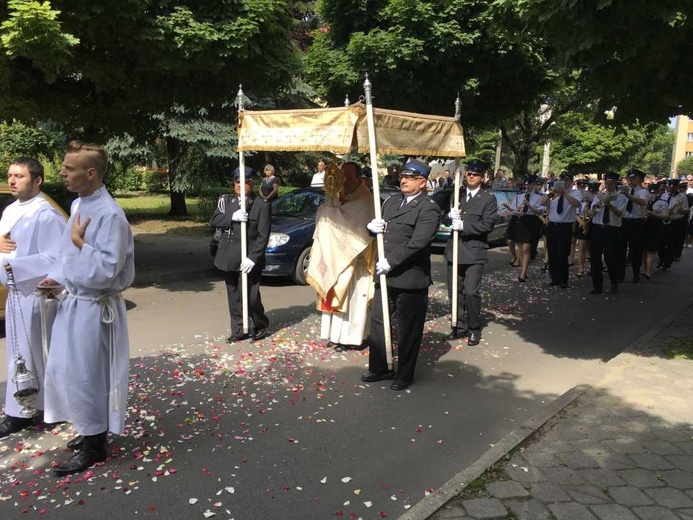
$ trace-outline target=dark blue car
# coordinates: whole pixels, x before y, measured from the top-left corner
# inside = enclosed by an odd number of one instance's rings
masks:
[[[290,276],[296,284],[306,285],[306,273],[309,261],[315,227],[315,220],[317,209],[326,199],[324,191],[319,188],[301,188],[282,196],[272,202],[272,212],[271,231],[269,243],[266,249],[266,265],[262,275],[273,276]]]
[[[306,278],[315,227],[315,220],[318,207],[326,200],[326,196],[322,188],[300,188],[278,198],[272,202],[271,232],[269,241],[266,251],[266,266],[262,274],[266,276],[288,276],[297,284],[306,285]],[[382,200],[399,191],[397,188],[381,188],[381,196]],[[216,254],[217,243],[213,240],[211,246],[212,257]]]

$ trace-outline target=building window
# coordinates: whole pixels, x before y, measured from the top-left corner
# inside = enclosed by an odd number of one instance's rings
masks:
[[[693,141],[693,133],[688,133],[687,136],[687,141]]]
[[[693,156],[693,151],[686,151],[685,153],[685,157],[689,157]]]

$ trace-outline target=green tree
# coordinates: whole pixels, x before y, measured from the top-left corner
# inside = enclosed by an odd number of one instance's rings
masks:
[[[670,159],[673,142],[673,132],[665,125],[632,123],[627,125],[600,123],[593,110],[575,111],[567,114],[556,123],[550,130],[552,146],[552,165],[554,170],[567,168],[579,173],[602,173],[608,171],[615,171],[623,173],[630,167],[638,167],[649,173],[661,174],[669,169],[667,161]]]
[[[677,175],[684,176],[693,175],[693,156],[688,156],[680,161],[677,165],[676,170]]]
[[[601,111],[617,106],[619,116],[632,120],[663,122],[673,114],[693,115],[693,92],[690,88],[690,72],[693,68],[693,54],[690,49],[693,38],[693,19],[690,0],[669,0],[661,2],[646,0],[524,0],[501,0],[514,5],[521,13],[524,28],[539,32],[561,51],[560,57],[567,66],[581,68],[600,102]]]
[[[0,122],[0,171],[4,172],[12,159],[22,155],[37,157],[41,156],[52,157],[58,152],[62,144],[61,140],[61,136],[58,132],[47,129],[23,124],[17,121],[5,122]]]
[[[363,3],[345,0],[321,0],[319,10],[325,23],[324,31],[317,35],[306,59],[306,75],[330,105],[340,105],[346,93],[362,93],[363,73],[368,71],[374,86],[375,103],[379,106],[421,112],[450,115],[456,93],[460,92],[462,103],[462,123],[469,129],[500,128],[513,158],[513,169],[516,174],[525,174],[537,144],[544,142],[549,126],[563,114],[587,103],[591,97],[581,86],[581,74],[577,71],[555,65],[553,51],[542,38],[530,30],[520,31],[519,15],[512,2],[488,0],[378,0]],[[543,104],[551,107],[551,116],[545,121],[536,117]]]
[[[178,170],[188,152],[188,146],[180,140],[183,133],[176,130],[182,106],[191,126],[191,133],[208,131],[200,126],[235,125],[234,99],[240,83],[254,96],[270,96],[287,88],[300,66],[291,35],[292,21],[284,1],[276,0],[57,0],[42,3],[18,0],[0,8],[0,36],[3,46],[0,50],[0,119],[16,118],[25,121],[49,120],[59,122],[68,136],[103,141],[128,133],[139,143],[151,144],[158,139],[165,140],[171,185],[171,214],[185,214],[184,172]],[[22,47],[20,54],[5,44],[6,38],[16,43],[19,31],[4,22],[35,17],[45,6],[55,15],[51,31],[38,47]],[[42,53],[54,48],[61,49],[53,71],[42,65]]]

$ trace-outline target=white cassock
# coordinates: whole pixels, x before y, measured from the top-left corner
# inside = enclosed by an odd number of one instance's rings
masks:
[[[6,306],[6,334],[8,371],[5,405],[5,414],[14,417],[20,417],[21,406],[17,403],[13,396],[17,389],[12,380],[14,374],[15,360],[13,355],[15,351],[23,357],[27,367],[38,379],[39,391],[35,405],[36,409],[44,410],[44,362],[42,344],[40,306],[35,294],[37,283],[44,278],[52,266],[58,253],[65,222],[63,215],[47,202],[42,195],[38,195],[25,202],[15,201],[5,209],[0,220],[0,236],[10,233],[9,238],[16,242],[16,249],[11,253],[0,253],[0,282],[5,286],[7,282],[7,274],[3,266],[7,262],[11,265],[16,285],[19,292],[18,303],[19,307],[15,309],[15,301],[9,301],[14,297],[9,294]],[[47,316],[47,326],[50,331],[51,316]]]
[[[123,432],[126,411],[129,359],[129,343],[125,302],[122,293],[134,281],[134,243],[131,229],[122,210],[103,186],[93,194],[76,200],[71,209],[71,216],[61,240],[61,249],[57,261],[48,276],[64,285],[68,293],[60,304],[53,327],[46,376],[45,422],[71,421],[80,435],[94,435],[107,431],[118,434]],[[82,223],[90,218],[84,237],[85,244],[80,251],[71,241],[71,227],[77,211]]]

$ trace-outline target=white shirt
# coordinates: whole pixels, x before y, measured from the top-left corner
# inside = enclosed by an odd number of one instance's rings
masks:
[[[480,191],[481,187],[482,186],[480,186],[473,190],[471,190],[467,189],[466,198],[467,201],[474,197]]]
[[[632,211],[626,213],[623,218],[630,219],[640,219],[644,218],[645,206],[640,205],[633,201],[632,207]],[[637,198],[643,199],[647,201],[649,197],[649,191],[645,188],[637,187],[633,189],[629,188],[627,192],[629,193],[633,192],[632,195]]]
[[[684,214],[679,212],[678,209],[682,210],[688,211],[689,207],[687,198],[685,194],[678,192],[674,195],[667,193],[661,197],[668,203],[670,215],[669,215],[671,220],[679,220],[684,218]]]
[[[621,193],[615,192],[605,192],[605,195],[609,196],[611,200],[611,205],[617,209],[625,213],[625,209],[628,201],[627,197]],[[622,217],[617,216],[610,208],[609,215],[609,221],[607,225],[614,227],[620,227],[622,223]],[[599,225],[604,225],[603,219],[606,207],[604,205],[595,215],[592,220],[593,223]],[[602,195],[598,196],[595,196],[592,202],[591,208],[594,208],[599,202]]]
[[[323,187],[324,185],[324,179],[325,173],[324,171],[322,172],[318,172],[313,175],[311,182],[311,187]]]
[[[559,223],[573,223],[575,220],[575,216],[578,208],[575,207],[568,202],[564,196],[563,203],[563,210],[561,214],[558,213],[558,206],[560,195],[549,201],[549,212],[548,217],[550,222]],[[571,189],[566,191],[566,194],[576,199],[582,205],[583,198],[582,193],[578,190]]]
[[[542,213],[545,208],[541,204],[542,194],[533,191],[529,193],[529,205],[533,206],[536,209]],[[526,215],[531,216],[537,216],[537,214],[528,207],[526,212],[524,209],[520,210],[519,213],[522,216]],[[525,194],[521,194],[523,199],[527,198],[527,193],[523,193]]]

